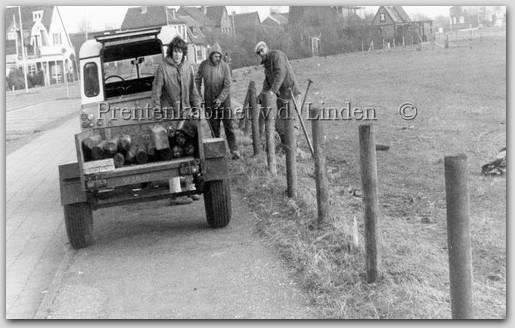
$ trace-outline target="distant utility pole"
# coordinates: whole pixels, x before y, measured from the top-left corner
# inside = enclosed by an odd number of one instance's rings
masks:
[[[86,7],[84,7],[84,13],[85,29],[85,36],[87,42],[88,39],[88,29],[87,18]]]
[[[25,54],[24,39],[22,23],[21,8],[21,6],[18,6],[20,26],[20,36],[22,49],[23,67],[24,76],[25,88],[26,93],[28,93],[27,71],[26,58]]]
[[[233,42],[235,42],[235,34],[236,36],[235,29],[235,16],[236,12],[234,11],[233,10],[231,17],[232,15],[232,30]]]

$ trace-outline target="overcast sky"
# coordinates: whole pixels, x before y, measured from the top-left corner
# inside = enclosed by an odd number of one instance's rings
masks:
[[[128,7],[130,6],[59,6],[59,10],[68,33],[74,33],[79,31],[79,24],[84,17],[90,22],[94,30],[103,30],[107,28],[118,28],[120,27]],[[433,18],[441,14],[448,16],[448,11],[450,6],[402,6],[410,15],[418,13],[423,14],[431,18]],[[270,10],[270,6],[227,6],[229,13],[235,12],[238,13],[258,11],[261,20],[264,20],[268,15]],[[378,6],[364,6],[364,10],[371,13],[376,13]],[[282,11],[288,11],[288,6],[274,6]]]

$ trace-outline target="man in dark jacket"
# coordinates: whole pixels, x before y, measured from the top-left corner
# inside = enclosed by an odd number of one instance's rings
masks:
[[[222,59],[222,53],[221,48],[217,42],[210,50],[209,57],[200,64],[198,71],[195,77],[195,82],[199,93],[202,93],[202,83],[204,83],[204,98],[206,111],[205,112],[211,126],[214,137],[220,137],[220,127],[222,121],[225,133],[233,159],[239,159],[240,155],[237,149],[235,132],[234,131],[231,107],[230,89],[231,85],[231,76],[229,66]]]
[[[292,96],[297,97],[300,93],[295,75],[287,57],[281,50],[270,50],[264,41],[260,41],[255,48],[255,53],[261,57],[265,72],[265,78],[263,84],[262,94],[266,93],[270,93],[277,96],[277,101],[278,115],[276,121],[276,130],[280,137],[282,148],[286,143],[286,129],[285,120],[280,118],[281,109],[287,109],[291,112],[295,112]],[[296,133],[298,136],[298,129],[297,122],[295,119],[294,124]]]
[[[194,73],[193,68],[186,59],[187,53],[187,43],[177,36],[169,43],[165,60],[158,66],[153,83],[152,94],[153,108],[160,108],[168,113],[163,117],[175,118],[184,117],[189,113],[199,110],[201,105],[201,99],[194,82]],[[195,194],[189,197],[172,197],[170,205],[181,205],[190,203],[194,200],[198,200],[199,196]],[[170,180],[170,189],[174,192],[180,192],[181,188],[180,177],[175,177]],[[186,181],[187,190],[195,190],[191,181]]]

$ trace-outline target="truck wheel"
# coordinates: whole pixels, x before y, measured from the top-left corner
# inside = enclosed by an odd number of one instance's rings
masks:
[[[223,180],[218,180],[205,182],[204,187],[204,199],[207,222],[213,228],[221,228],[226,226],[229,224],[231,217],[231,200],[229,180],[225,179]]]
[[[91,206],[87,203],[76,203],[74,204],[70,204],[64,205],[64,215],[66,231],[69,241],[73,248],[78,249],[91,245],[93,242],[93,216]]]

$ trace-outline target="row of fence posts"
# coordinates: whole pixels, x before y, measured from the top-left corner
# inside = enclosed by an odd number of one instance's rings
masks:
[[[472,259],[470,241],[467,157],[463,155],[444,157],[445,174],[447,217],[448,248],[452,319],[472,319]],[[376,282],[381,275],[382,249],[378,187],[375,128],[370,124],[359,125],[359,140],[361,175],[363,195],[366,268],[366,278],[369,283]],[[329,187],[326,164],[323,120],[319,119],[320,109],[311,107],[309,115],[312,129],[314,170],[315,171],[318,223],[321,224],[329,218]],[[295,111],[289,110],[286,122],[287,143],[285,151],[286,155],[287,194],[289,198],[296,198],[297,194],[296,140],[294,124]],[[275,95],[266,95],[262,101],[264,108],[272,108],[265,118],[265,127],[268,172],[273,176],[277,175],[275,148],[275,122],[277,110]],[[255,83],[251,80],[244,104],[244,108],[248,103],[252,118],[251,123],[254,156],[259,155],[261,130],[259,120],[261,110],[257,100]],[[249,119],[242,128],[249,134]]]

